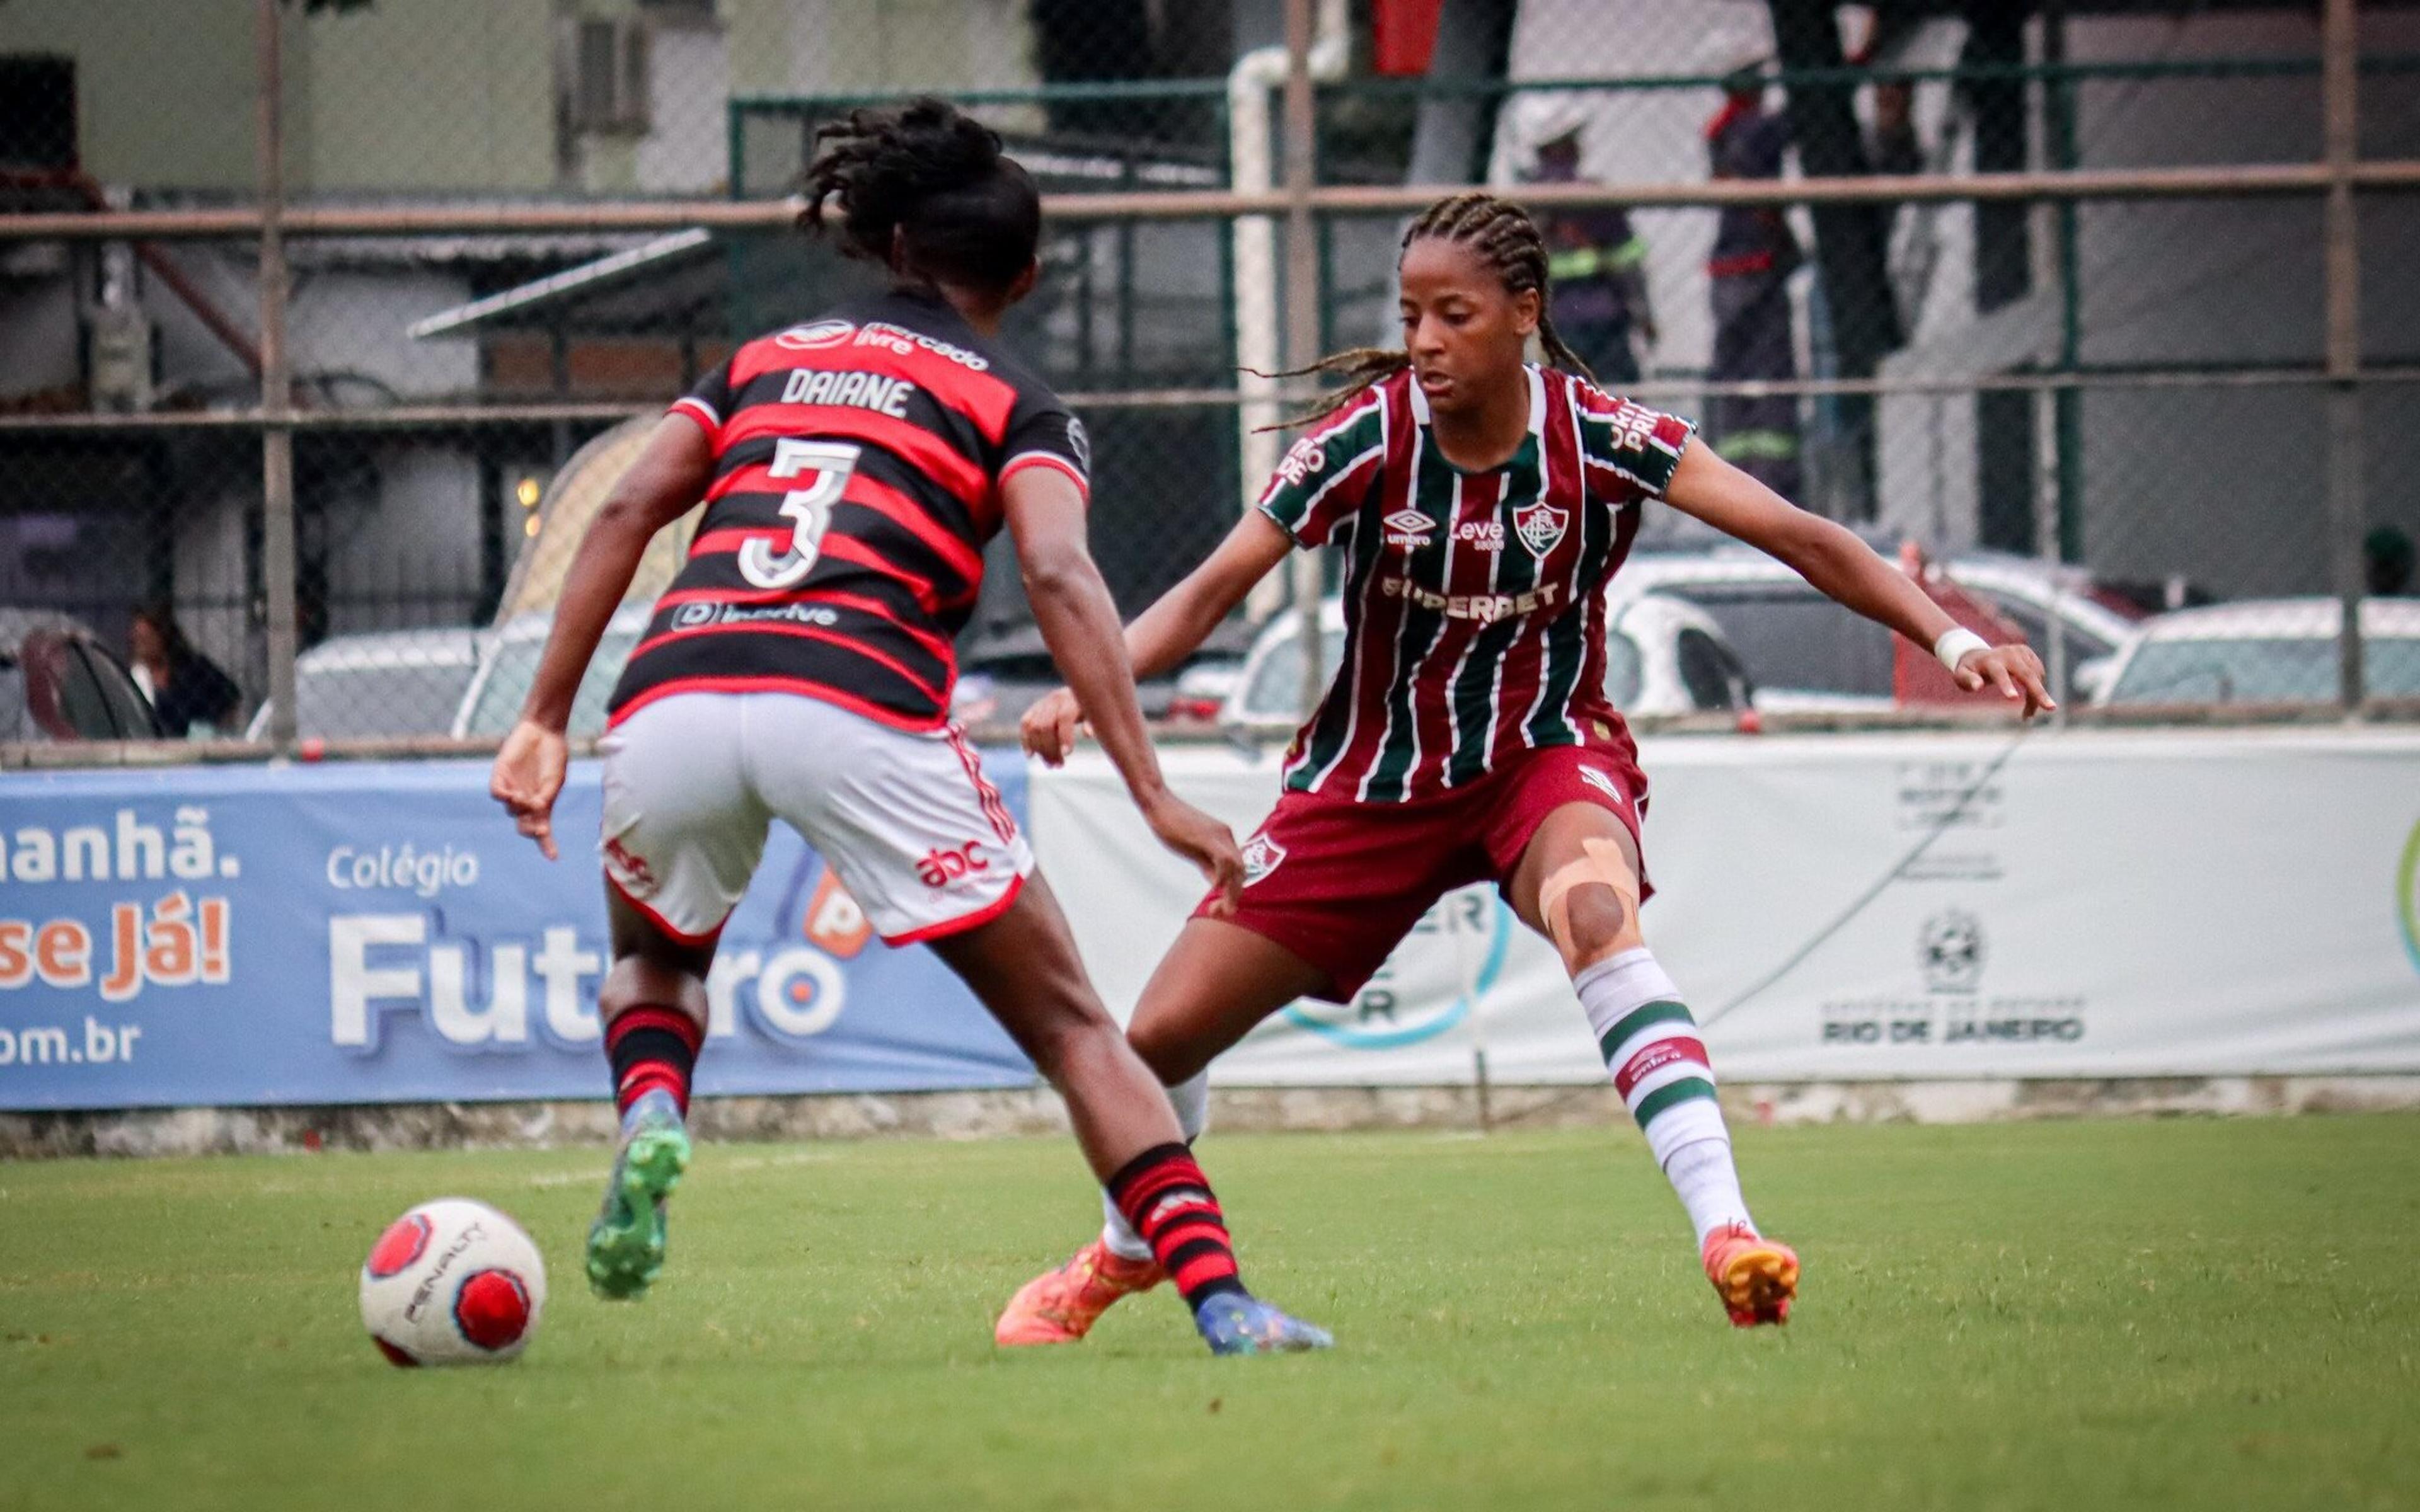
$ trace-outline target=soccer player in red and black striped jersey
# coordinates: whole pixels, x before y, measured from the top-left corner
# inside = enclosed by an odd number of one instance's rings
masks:
[[[1253,1297],[1243,1287],[1219,1205],[1184,1142],[1169,1098],[1098,1001],[1022,834],[948,717],[955,639],[977,599],[985,547],[1004,526],[1012,535],[1038,625],[1157,837],[1200,867],[1232,906],[1242,866],[1230,830],[1169,793],[1144,733],[1111,600],[1084,545],[1089,458],[1080,424],[996,343],[1001,315],[1033,287],[1041,216],[1037,189],[993,132],[937,100],[861,113],[821,130],[802,223],[813,233],[837,207],[843,250],[889,269],[891,291],[744,345],[664,419],[581,544],[522,717],[497,758],[491,790],[551,858],[551,811],[565,777],[566,716],[599,637],[656,531],[706,501],[690,553],[613,691],[605,756],[602,843],[614,961],[598,995],[623,1131],[605,1200],[587,1241],[586,1274],[602,1296],[634,1298],[652,1284],[665,1258],[664,1202],[689,1164],[686,1102],[707,1016],[706,980],[722,923],[746,888],[775,817],[814,844],[888,944],[927,943],[959,974],[1066,1099],[1083,1151],[1220,1354],[1325,1347],[1327,1335]]]
[[[1638,843],[1647,787],[1622,718],[1606,699],[1604,583],[1622,563],[1647,504],[1657,500],[1776,555],[1839,602],[1934,650],[1966,688],[1993,685],[2031,714],[2049,705],[2039,661],[2022,645],[1989,648],[1847,530],[1795,508],[1693,439],[1690,424],[1599,390],[1546,318],[1547,253],[1519,207],[1481,193],[1441,199],[1407,229],[1399,266],[1404,350],[1351,352],[1319,365],[1355,380],[1320,409],[1261,500],[1207,562],[1127,627],[1127,652],[1141,676],[1173,668],[1295,548],[1327,548],[1341,555],[1347,635],[1336,681],[1291,748],[1278,806],[1247,848],[1241,908],[1197,910],[1143,991],[1128,1037],[1174,1091],[1188,1139],[1202,1129],[1206,1065],[1269,1014],[1302,995],[1346,1002],[1443,892],[1492,879],[1521,918],[1557,946],[1619,1089],[1694,1222],[1703,1268],[1735,1324],[1782,1322],[1797,1288],[1796,1255],[1757,1232],[1742,1195],[1706,1053],[1680,991],[1645,946],[1637,909],[1648,893]],[[1159,1279],[1153,1259],[1112,1206],[1102,1237],[1017,1293],[997,1325],[1002,1342],[1047,1343],[1079,1338],[1108,1304]],[[1062,689],[1028,712],[1027,748],[1055,764],[1092,711],[1080,689]],[[1554,366],[1524,361],[1533,333]]]

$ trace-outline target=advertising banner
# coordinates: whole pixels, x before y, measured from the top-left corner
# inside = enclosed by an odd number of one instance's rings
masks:
[[[576,763],[555,819],[565,859],[549,864],[488,798],[486,764],[455,762],[8,775],[0,779],[0,1110],[599,1097],[605,1085],[595,996],[608,960],[601,886],[592,849],[600,812],[597,764]],[[814,854],[777,823],[754,884],[727,926],[709,987],[712,1020],[697,1079],[701,1094],[1028,1086],[1032,1068],[955,978],[926,949],[888,950]],[[996,755],[991,775],[1014,811],[1023,812],[1023,763]]]
[[[1672,738],[1648,741],[1647,867],[1659,893],[1644,911],[1648,938],[1689,998],[1722,1075],[1761,1081],[2420,1072],[2420,737],[2406,730]],[[1219,1062],[1213,1076],[1233,1085],[1468,1082],[1478,1048],[1502,1082],[1586,1081],[1605,1072],[1559,961],[1483,887],[1454,895],[1431,914],[1353,1005],[1296,1004]],[[1105,766],[1089,757],[1033,781],[1035,839],[1105,997],[1124,1012],[1202,889],[1192,873],[1152,842]],[[1278,759],[1194,750],[1169,756],[1174,785],[1249,834],[1276,799]]]

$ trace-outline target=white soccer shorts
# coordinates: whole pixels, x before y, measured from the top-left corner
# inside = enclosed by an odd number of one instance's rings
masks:
[[[886,943],[898,946],[968,930],[1005,913],[1034,866],[1032,852],[996,790],[984,778],[977,755],[954,727],[928,732],[900,731],[809,697],[784,692],[676,694],[641,707],[599,743],[604,756],[602,847],[606,877],[624,898],[674,937],[700,945],[713,938],[744,892],[761,858],[770,820],[782,818],[824,857]]]

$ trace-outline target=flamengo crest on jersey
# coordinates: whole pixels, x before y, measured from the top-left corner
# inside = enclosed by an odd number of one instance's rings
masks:
[[[1272,477],[1258,507],[1303,547],[1331,546],[1342,556],[1346,640],[1339,672],[1320,708],[1297,734],[1286,774],[1288,788],[1365,801],[1400,802],[1478,779],[1513,750],[1584,743],[1590,724],[1618,729],[1621,717],[1605,699],[1605,583],[1627,554],[1643,502],[1667,487],[1693,430],[1689,423],[1615,396],[1568,374],[1531,367],[1529,433],[1506,465],[1481,474],[1459,471],[1434,445],[1425,397],[1405,372],[1384,381],[1296,441]]]
[[[1025,467],[1048,467],[1087,487],[1090,448],[1080,426],[1050,391],[994,348],[939,299],[897,290],[748,343],[672,408],[704,428],[714,448],[714,472],[689,559],[657,609],[611,700],[614,721],[655,699],[681,690],[789,691],[824,700],[894,727],[924,731],[945,724],[955,671],[954,640],[970,615],[983,577],[982,549],[1001,525],[1000,484]]]

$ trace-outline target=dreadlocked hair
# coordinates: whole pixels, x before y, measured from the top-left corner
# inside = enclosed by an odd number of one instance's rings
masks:
[[[1532,218],[1518,204],[1483,192],[1468,192],[1438,199],[1410,224],[1401,241],[1402,250],[1421,239],[1440,239],[1468,245],[1499,278],[1508,295],[1535,290],[1541,298],[1539,338],[1548,363],[1595,381],[1593,371],[1560,337],[1544,308],[1551,293],[1547,255],[1542,234]],[[1309,366],[1274,375],[1282,378],[1314,376],[1344,378],[1345,386],[1317,401],[1300,416],[1269,429],[1286,429],[1314,424],[1349,408],[1372,388],[1411,365],[1407,351],[1360,347],[1331,355]]]
[[[1032,262],[1040,235],[1040,201],[1034,181],[1021,165],[1004,155],[1001,135],[939,100],[925,96],[895,107],[858,109],[815,130],[816,152],[801,177],[805,205],[796,223],[808,235],[833,235],[845,255],[886,266],[910,281],[947,283],[988,292],[1008,288]]]

